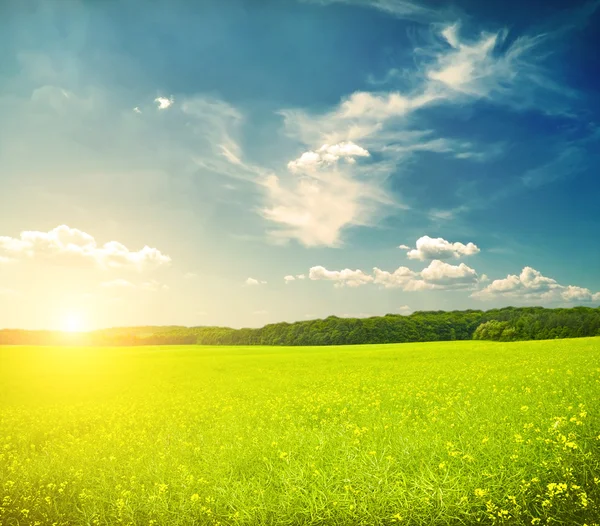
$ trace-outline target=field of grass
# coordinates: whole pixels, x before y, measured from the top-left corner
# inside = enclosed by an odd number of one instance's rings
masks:
[[[210,347],[78,348],[0,347],[0,525],[142,525],[209,524],[234,525],[527,524],[591,525],[600,521],[600,338],[512,343],[460,342],[320,348]]]

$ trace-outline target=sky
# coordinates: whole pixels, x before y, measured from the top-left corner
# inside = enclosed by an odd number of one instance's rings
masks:
[[[600,306],[600,42],[600,1],[528,0],[435,2],[404,0],[247,0],[163,1],[5,0],[0,6],[0,328],[88,329],[137,325],[209,325],[249,327],[337,315],[361,317],[426,310],[487,309],[509,305]]]

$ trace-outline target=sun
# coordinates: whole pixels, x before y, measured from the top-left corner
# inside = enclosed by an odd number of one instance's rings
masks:
[[[67,332],[80,332],[84,331],[84,321],[83,317],[81,313],[75,312],[70,312],[65,315],[63,322],[63,330]]]

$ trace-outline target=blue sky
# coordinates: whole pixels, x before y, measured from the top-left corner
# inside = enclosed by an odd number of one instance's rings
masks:
[[[448,4],[391,0],[132,2],[3,2],[0,11],[0,209],[0,326],[33,328],[91,328],[120,325],[161,324],[252,326],[331,315],[362,316],[436,309],[489,308],[506,305],[600,305],[600,127],[599,2],[460,2]]]

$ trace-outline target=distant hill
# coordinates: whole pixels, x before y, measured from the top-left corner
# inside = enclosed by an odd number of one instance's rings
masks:
[[[334,316],[323,319],[301,321],[293,323],[281,322],[254,329],[248,328],[163,326],[117,327],[82,333],[68,333],[57,331],[33,331],[14,329],[0,330],[0,345],[92,345],[115,346],[156,345],[315,345],[337,345],[379,343],[389,343],[481,339],[501,341],[531,340],[593,336],[600,335],[600,308],[580,307],[553,309],[538,307],[507,307],[502,309],[453,311],[420,311],[407,316],[392,314],[368,318],[341,318]]]

